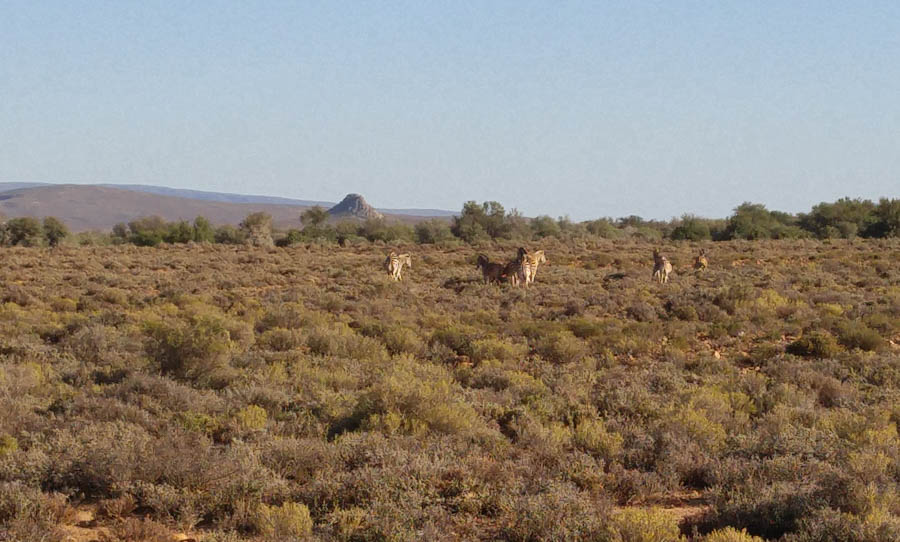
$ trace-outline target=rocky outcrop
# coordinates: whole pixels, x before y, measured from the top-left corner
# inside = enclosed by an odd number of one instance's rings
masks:
[[[350,217],[362,219],[381,218],[385,216],[366,202],[362,195],[358,194],[348,194],[341,202],[328,210],[329,214],[334,217]]]

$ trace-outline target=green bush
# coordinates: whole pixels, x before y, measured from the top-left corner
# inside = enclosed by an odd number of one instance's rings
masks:
[[[611,525],[613,534],[610,540],[616,542],[683,542],[677,522],[673,516],[662,510],[656,509],[626,508],[614,513],[611,518]]]
[[[145,324],[144,329],[147,336],[146,351],[163,373],[172,375],[178,378],[210,383],[223,377],[228,365],[233,344],[227,323],[222,318],[211,315],[200,315],[183,320],[152,321]]]
[[[292,502],[286,502],[279,506],[270,506],[262,504],[257,511],[256,524],[257,529],[262,535],[279,540],[294,540],[298,537],[306,537],[312,533],[313,524],[308,507],[304,504]]]
[[[786,348],[786,352],[797,356],[821,358],[830,358],[835,356],[840,352],[840,348],[837,342],[833,336],[826,332],[812,332],[788,344]]]
[[[416,242],[420,244],[433,244],[445,242],[453,238],[453,233],[451,232],[449,223],[443,220],[436,219],[432,219],[427,221],[423,221],[416,224],[414,229]]]
[[[746,532],[746,529],[737,530],[732,527],[727,527],[720,530],[716,530],[708,534],[701,539],[701,542],[766,542],[761,538],[751,535]]]
[[[624,440],[622,436],[616,433],[607,430],[602,420],[585,420],[577,425],[575,431],[575,443],[587,452],[605,460],[608,463],[619,457],[622,452]]]
[[[681,240],[696,241],[709,240],[711,237],[710,228],[706,221],[695,216],[686,214],[682,216],[680,223],[673,229],[670,237],[674,240]]]
[[[535,349],[544,359],[556,363],[578,363],[590,355],[590,349],[586,343],[568,331],[560,331],[545,337],[538,342]]]
[[[838,340],[846,349],[853,349],[857,348],[866,351],[876,351],[882,349],[884,345],[884,341],[882,337],[879,333],[862,322],[856,321],[845,321],[838,326]]]

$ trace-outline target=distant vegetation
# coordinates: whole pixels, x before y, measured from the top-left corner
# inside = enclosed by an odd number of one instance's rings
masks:
[[[807,213],[792,214],[767,209],[764,205],[746,202],[736,207],[732,215],[724,219],[710,219],[687,214],[669,221],[649,220],[634,215],[620,218],[603,218],[575,223],[567,217],[555,218],[545,215],[527,219],[516,210],[508,211],[498,202],[466,202],[459,215],[449,220],[434,218],[413,225],[385,218],[347,219],[336,222],[323,207],[312,207],[299,215],[298,227],[283,231],[273,230],[271,216],[265,213],[252,213],[237,227],[230,225],[214,226],[205,217],[199,216],[192,222],[184,220],[168,222],[158,216],[144,217],[116,225],[110,233],[82,233],[71,236],[63,223],[51,216],[42,222],[29,217],[11,219],[0,227],[0,242],[8,246],[54,246],[69,237],[74,244],[131,244],[142,246],[196,242],[289,246],[298,243],[414,242],[421,244],[444,244],[475,243],[487,240],[527,241],[548,238],[564,240],[583,238],[709,241],[780,239],[819,239],[886,238],[900,236],[900,199],[881,199],[878,203],[868,200],[844,198],[832,203],[819,203]]]

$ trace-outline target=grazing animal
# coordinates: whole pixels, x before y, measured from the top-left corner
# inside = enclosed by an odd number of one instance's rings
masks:
[[[529,252],[524,248],[520,246],[516,259],[506,264],[503,273],[512,285],[518,287],[520,283],[525,284],[526,275],[525,274],[525,267],[524,263]]]
[[[652,277],[655,280],[660,283],[667,283],[669,276],[673,269],[672,265],[666,257],[661,255],[658,249],[654,249],[653,255],[654,259],[654,265]]]
[[[494,262],[490,262],[487,257],[483,255],[479,255],[477,260],[476,267],[481,269],[484,281],[486,284],[495,283],[500,283],[504,277],[505,266],[502,264]]]
[[[407,253],[399,255],[392,251],[385,260],[384,264],[386,269],[393,279],[400,282],[402,279],[401,273],[404,264],[410,268],[412,267],[410,254]]]
[[[523,268],[526,286],[534,282],[534,281],[539,264],[547,262],[543,249],[532,253],[526,253],[523,257]]]
[[[699,255],[695,257],[693,266],[695,270],[702,271],[708,268],[708,261],[706,257],[706,250],[701,248]]]

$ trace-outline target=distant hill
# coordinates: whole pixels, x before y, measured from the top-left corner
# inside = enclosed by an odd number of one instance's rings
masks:
[[[170,196],[207,201],[212,201],[228,203],[256,203],[289,205],[309,207],[319,205],[327,208],[335,204],[332,202],[302,200],[272,196],[247,195],[204,191],[145,185],[113,184],[104,183],[96,186],[100,186]]]
[[[357,218],[359,219],[382,218],[385,216],[370,206],[360,194],[348,194],[340,203],[328,209],[328,213],[335,218]]]
[[[279,228],[300,227],[299,214],[314,204],[328,203],[259,196],[248,196],[156,187],[146,187],[153,190],[139,190],[137,186],[56,184],[36,183],[0,183],[0,215],[8,217],[34,216],[39,217],[54,216],[65,222],[72,231],[109,230],[117,223],[130,221],[139,217],[157,215],[167,220],[192,220],[200,214],[216,224],[237,224],[251,212],[262,211],[272,215],[274,225]],[[411,223],[434,217],[444,217],[453,215],[417,214],[410,210],[385,213],[386,218]]]

